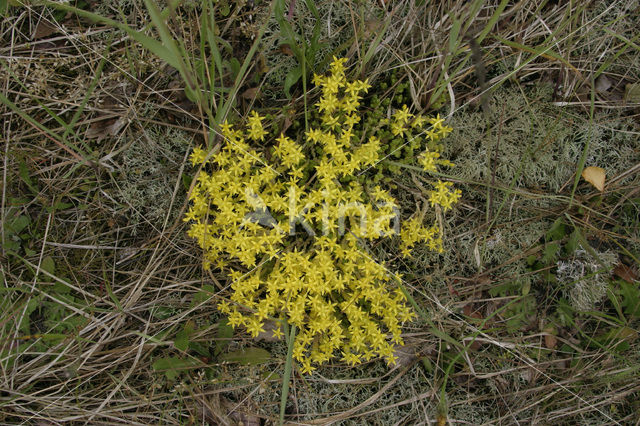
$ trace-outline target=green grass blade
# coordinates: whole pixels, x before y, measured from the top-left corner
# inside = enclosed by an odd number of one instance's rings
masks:
[[[283,37],[293,52],[295,57],[300,61],[303,55],[302,50],[298,44],[296,34],[288,20],[285,16],[285,12],[286,8],[283,0],[277,0],[275,3],[274,12],[275,18],[278,24]]]
[[[74,114],[65,131],[62,136],[62,141],[67,143],[67,139],[70,134],[73,133],[73,129],[75,125],[84,111],[87,104],[90,98],[98,84],[108,57],[112,44],[114,36],[114,32],[110,36],[105,53],[101,55],[101,59],[99,63],[94,76],[80,105]]]
[[[482,31],[478,34],[477,39],[477,43],[480,44],[484,39],[493,29],[500,18],[502,13],[506,7],[509,2],[508,0],[502,0],[485,26]]]
[[[91,166],[94,164],[87,158],[87,154],[73,144],[67,141],[67,143],[63,143],[60,136],[34,119],[7,98],[0,91],[0,102],[6,105],[10,109],[35,128],[38,129],[49,136],[49,138],[69,153],[75,158],[82,161],[87,165]]]
[[[627,38],[620,34],[618,34],[611,30],[605,27],[603,30],[610,35],[625,43],[625,48],[630,46],[639,51],[640,51],[640,46],[633,41],[636,40],[640,37],[637,35],[631,40]]]
[[[173,37],[170,30],[165,22],[165,18],[156,5],[152,0],[143,0],[146,6],[154,25],[157,29],[161,38],[162,43],[169,52],[177,66],[177,68],[181,75],[185,83],[193,92],[197,98],[199,104],[201,93],[197,87],[197,83],[193,75],[193,70],[189,62],[185,60],[184,48],[183,50]]]
[[[588,152],[590,147],[591,137],[593,130],[594,125],[593,122],[595,107],[595,82],[592,78],[591,85],[591,89],[589,117],[589,133],[586,139],[585,146],[582,152],[575,175],[574,181],[570,197],[568,208],[572,206],[574,200],[575,192],[579,183],[582,173],[584,169]]]
[[[296,333],[296,326],[291,324],[291,328],[288,340],[287,358],[286,359],[284,373],[282,380],[282,389],[280,405],[279,420],[279,425],[284,425],[284,418],[289,390],[289,385],[292,368],[293,360],[293,349]]]
[[[221,107],[216,111],[215,120],[216,123],[221,123],[222,121],[227,115],[232,105],[236,95],[246,76],[247,71],[252,60],[260,44],[269,23],[269,19],[265,19],[265,21],[261,28],[243,62],[234,82],[234,85],[228,97]],[[278,2],[274,2],[270,11],[270,15],[273,14],[273,7]]]
[[[564,65],[572,69],[573,70],[577,70],[574,66],[564,58],[549,47],[543,47],[537,48],[526,46],[520,43],[513,41],[505,39],[499,36],[494,36],[497,40],[506,45],[513,48],[534,54],[534,59],[541,56],[548,59],[552,59],[560,62]]]
[[[49,0],[43,0],[42,4],[56,9],[72,13],[78,16],[116,28],[126,32],[132,38],[158,57],[162,59],[170,65],[179,70],[180,64],[176,61],[176,57],[169,49],[156,39],[148,36],[143,33],[132,28],[127,25],[106,17],[81,9],[63,3],[59,3]]]
[[[376,36],[369,46],[367,50],[360,61],[359,74],[363,73],[365,67],[368,63],[373,57],[375,53],[377,48],[380,46],[382,38],[383,38],[391,24],[391,20],[387,19],[382,29]]]

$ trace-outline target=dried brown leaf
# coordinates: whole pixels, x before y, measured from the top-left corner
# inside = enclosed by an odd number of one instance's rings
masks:
[[[272,342],[281,340],[274,336],[273,332],[280,328],[274,320],[268,320],[264,323],[263,327],[265,331],[258,334],[255,339],[259,341],[263,341]]]
[[[640,83],[630,83],[625,86],[624,101],[631,103],[640,103]]]
[[[557,338],[555,335],[557,332],[555,328],[556,327],[551,326],[547,327],[543,330],[546,334],[545,333],[544,339],[545,347],[549,349],[553,349],[557,346],[557,342],[558,342]]]
[[[281,44],[278,49],[280,52],[281,53],[288,56],[294,56],[293,50],[291,48],[288,44]]]
[[[260,93],[258,87],[253,87],[255,88],[249,88],[244,91],[240,96],[244,99],[250,100],[254,99],[258,97]]]
[[[39,40],[47,37],[57,32],[58,32],[58,27],[53,24],[49,22],[44,20],[40,20],[37,25],[32,35],[32,40]]]
[[[122,118],[97,121],[93,122],[89,127],[85,133],[85,137],[88,139],[94,139],[101,140],[108,136],[115,137],[126,124],[126,119]]]
[[[584,169],[582,173],[582,176],[586,181],[590,183],[596,188],[601,191],[603,191],[605,182],[606,176],[605,170],[599,167],[591,166]]]
[[[613,273],[614,275],[623,280],[630,283],[638,282],[638,273],[632,268],[624,264],[620,263],[614,268]]]
[[[612,86],[612,83],[606,75],[602,74],[596,79],[595,83],[595,87],[596,91],[601,92],[605,92],[609,90]]]

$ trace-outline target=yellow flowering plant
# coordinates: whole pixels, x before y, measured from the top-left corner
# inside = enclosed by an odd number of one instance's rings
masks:
[[[403,254],[407,256],[416,244],[425,242],[432,250],[443,251],[438,226],[425,227],[417,216],[399,226],[399,209],[395,199],[381,187],[366,188],[351,177],[377,165],[382,141],[375,135],[362,134],[358,112],[363,95],[370,87],[367,80],[346,81],[344,59],[334,59],[328,76],[314,76],[314,84],[322,90],[317,106],[321,124],[294,140],[282,133],[275,139],[271,152],[253,149],[251,142],[264,141],[268,134],[263,125],[263,117],[253,110],[244,128],[237,128],[226,122],[220,126],[224,141],[220,149],[209,152],[197,147],[190,157],[192,164],[202,166],[190,196],[191,204],[184,220],[190,222],[188,235],[195,238],[204,251],[204,267],[221,269],[231,278],[231,294],[216,305],[234,328],[243,327],[254,337],[265,331],[265,321],[275,321],[274,336],[280,337],[284,326],[295,325],[299,331],[293,343],[292,357],[299,362],[303,373],[308,373],[338,355],[351,365],[382,356],[391,364],[395,363],[394,345],[402,345],[401,324],[414,316],[401,289],[393,285],[393,275],[366,253],[364,242],[399,234]],[[439,140],[451,131],[439,116],[431,119],[412,115],[405,105],[386,122],[394,134],[410,135],[417,130],[425,139]],[[436,181],[429,202],[448,210],[461,195],[449,182]],[[453,166],[436,151],[426,150],[419,160],[426,172],[436,172],[440,166]],[[312,160],[307,157],[316,152],[321,154]]]

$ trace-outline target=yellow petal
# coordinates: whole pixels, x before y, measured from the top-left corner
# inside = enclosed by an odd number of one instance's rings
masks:
[[[596,188],[602,192],[604,188],[605,179],[606,175],[605,174],[605,170],[599,167],[591,166],[584,169],[582,173],[582,177],[588,182],[590,183]]]

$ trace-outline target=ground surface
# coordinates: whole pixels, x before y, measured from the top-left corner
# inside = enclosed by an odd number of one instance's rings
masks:
[[[308,377],[293,369],[283,418],[292,424],[639,424],[640,407],[640,291],[638,282],[640,261],[640,5],[637,1],[549,2],[292,1],[286,2],[187,1],[154,17],[152,2],[129,0],[71,2],[74,6],[0,0],[0,91],[2,182],[0,276],[0,424],[277,424],[288,345],[265,334],[256,339],[230,327],[214,306],[230,282],[226,274],[201,269],[202,253],[182,221],[194,172],[187,158],[195,146],[214,144],[216,127],[225,118],[240,124],[253,108],[267,116],[269,130],[283,129],[292,134],[305,130],[305,108],[320,96],[304,73],[325,73],[332,56],[347,57],[349,78],[368,78],[373,86],[364,102],[368,116],[389,116],[404,103],[415,113],[445,116],[453,131],[444,142],[443,156],[456,164],[445,177],[462,189],[461,202],[442,216],[428,207],[425,176],[417,167],[412,147],[393,141],[383,148],[385,161],[366,179],[378,179],[400,202],[403,215],[421,210],[425,219],[442,223],[445,251],[442,255],[417,246],[411,259],[400,257],[397,240],[382,240],[367,247],[381,263],[404,274],[404,285],[425,314],[404,325],[405,345],[394,368],[377,359],[354,367],[337,359]],[[600,167],[607,178],[600,189],[580,176],[598,172]]]

